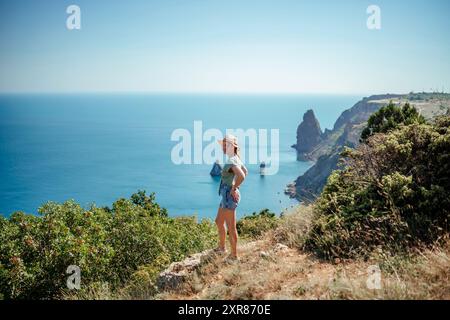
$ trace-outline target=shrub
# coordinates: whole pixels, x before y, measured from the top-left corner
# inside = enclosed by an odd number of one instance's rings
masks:
[[[266,208],[258,213],[254,212],[252,215],[244,217],[237,222],[237,228],[239,235],[245,238],[255,239],[259,237],[269,230],[273,229],[277,226],[278,220],[275,214],[271,212]]]
[[[377,133],[386,133],[392,130],[397,128],[401,125],[409,125],[414,123],[421,124],[425,123],[425,118],[413,107],[411,107],[408,102],[402,107],[396,106],[391,101],[388,105],[383,107],[369,117],[367,127],[362,131],[361,138],[362,141],[366,141],[369,137]]]
[[[430,244],[448,234],[450,217],[450,117],[441,117],[433,124],[414,124],[401,127],[388,133],[379,133],[369,138],[366,144],[362,144],[355,150],[347,149],[343,153],[346,165],[345,169],[333,173],[329,178],[323,192],[317,202],[316,210],[317,218],[306,242],[306,246],[325,258],[364,256],[377,247],[395,251],[422,244]]]
[[[154,270],[150,275],[153,280],[157,273],[172,261],[178,260],[189,254],[212,247],[215,242],[216,232],[213,224],[208,221],[197,222],[195,218],[168,218],[165,210],[160,208],[154,201],[154,195],[147,197],[144,191],[132,196],[131,200],[121,199],[115,202],[111,209],[92,206],[88,209],[84,209],[72,200],[61,204],[50,202],[39,208],[40,217],[17,212],[8,219],[0,218],[0,294],[5,298],[56,298],[65,290],[67,277],[66,270],[69,265],[78,265],[81,270],[81,286],[85,292],[101,283],[106,284],[113,290],[128,282],[139,268],[145,266],[147,270]]]

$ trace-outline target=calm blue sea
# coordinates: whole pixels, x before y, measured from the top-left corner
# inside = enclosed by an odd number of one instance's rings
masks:
[[[309,168],[311,163],[296,161],[295,151],[289,147],[296,141],[296,129],[306,109],[313,108],[323,128],[331,128],[340,113],[362,98],[358,96],[308,95],[178,95],[85,94],[79,95],[0,95],[0,213],[6,216],[17,210],[33,213],[48,200],[62,202],[72,198],[84,206],[94,203],[100,206],[111,205],[113,201],[121,197],[128,197],[139,189],[156,193],[157,202],[168,209],[171,216],[196,214],[200,217],[214,217],[219,203],[217,192],[219,181],[209,175],[211,165],[174,165],[171,160],[171,151],[175,144],[170,138],[173,130],[177,128],[185,128],[192,131],[194,120],[203,120],[203,129],[218,128],[223,132],[227,129],[242,128],[280,129],[280,168],[277,175],[260,178],[258,165],[249,165],[250,174],[241,189],[243,198],[237,214],[240,216],[267,208],[279,213],[296,203],[282,193],[286,185]]]

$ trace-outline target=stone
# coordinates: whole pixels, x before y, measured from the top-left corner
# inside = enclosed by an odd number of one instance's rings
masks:
[[[282,252],[288,250],[289,248],[288,246],[280,243],[278,243],[275,245],[274,252]]]
[[[213,259],[215,255],[214,250],[207,250],[193,255],[192,255],[182,261],[178,262],[172,262],[167,269],[160,273],[157,279],[157,283],[158,289],[162,291],[175,290],[188,279],[194,276],[197,271],[204,265]]]

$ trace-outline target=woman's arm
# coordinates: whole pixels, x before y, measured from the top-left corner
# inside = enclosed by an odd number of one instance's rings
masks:
[[[239,201],[239,194],[237,191],[237,190],[244,180],[246,176],[246,175],[240,166],[233,166],[232,169],[235,175],[234,182],[233,187],[232,185],[231,195],[234,199],[235,201]]]
[[[248,176],[248,171],[246,167],[243,165],[242,164],[242,168],[241,166],[243,172],[246,178],[247,174]]]

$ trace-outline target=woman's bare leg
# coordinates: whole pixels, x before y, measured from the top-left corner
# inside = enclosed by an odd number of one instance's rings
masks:
[[[236,227],[236,214],[235,210],[224,209],[225,213],[225,220],[227,227],[229,235],[229,238],[231,246],[231,256],[236,257],[237,257],[237,245],[238,235]]]
[[[219,240],[219,249],[221,250],[225,250],[226,231],[225,228],[225,213],[223,208],[219,208],[215,222],[217,226],[218,230]]]

